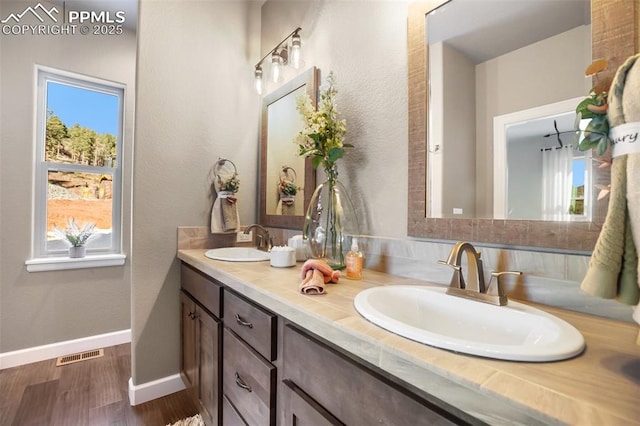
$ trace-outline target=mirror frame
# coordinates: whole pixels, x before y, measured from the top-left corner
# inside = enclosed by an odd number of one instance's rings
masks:
[[[317,99],[319,76],[319,71],[316,67],[312,67],[278,88],[264,97],[262,104],[261,127],[260,180],[259,186],[260,196],[259,195],[260,224],[264,226],[279,228],[303,229],[305,215],[296,216],[290,215],[275,215],[267,214],[266,207],[267,187],[266,189],[267,174],[268,130],[268,106],[293,92],[301,87],[306,86],[306,93],[311,98],[313,107],[317,108]],[[315,189],[316,175],[310,159],[308,157],[305,161],[304,178],[304,209],[305,213]],[[293,140],[291,149],[294,149]]]
[[[426,14],[450,0],[426,0],[410,4],[407,24],[408,90],[408,236],[440,240],[467,241],[503,246],[525,247],[557,252],[590,253],[594,247],[606,215],[608,199],[597,202],[592,222],[562,222],[492,219],[427,218],[427,190],[426,186],[427,164],[428,70],[428,47],[426,41]],[[599,78],[612,78],[619,66],[629,57],[638,52],[640,29],[636,26],[640,13],[639,0],[627,1],[591,0],[592,58],[607,58],[609,67]],[[610,181],[610,170],[606,169],[595,183]]]

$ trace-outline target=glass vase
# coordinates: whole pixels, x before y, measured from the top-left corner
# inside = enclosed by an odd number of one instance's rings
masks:
[[[335,164],[325,168],[327,175],[327,180],[321,184],[315,189],[306,213],[303,231],[303,236],[308,255],[313,258],[323,259],[335,270],[343,270],[346,266],[345,257],[350,247],[348,243],[351,237],[359,234],[358,220],[352,203],[344,186],[338,179],[338,172]]]

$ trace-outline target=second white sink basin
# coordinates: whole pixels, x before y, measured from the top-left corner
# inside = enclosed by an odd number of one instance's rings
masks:
[[[205,256],[212,259],[217,260],[236,262],[253,262],[270,260],[270,253],[250,247],[227,247],[223,248],[218,248],[209,250],[205,252]]]
[[[408,286],[382,286],[364,290],[357,295],[354,301],[355,308],[364,317],[373,323],[394,333],[428,345],[463,353],[504,360],[543,362],[571,358],[583,352],[585,345],[584,338],[577,329],[563,320],[545,312],[521,303],[510,301],[507,306],[497,306],[447,295],[444,287]]]

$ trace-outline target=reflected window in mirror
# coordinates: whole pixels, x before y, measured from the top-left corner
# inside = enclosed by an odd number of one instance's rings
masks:
[[[570,221],[590,221],[592,217],[591,200],[596,189],[592,184],[591,152],[578,151],[576,137],[580,135],[574,131],[576,116],[575,107],[584,98],[573,98],[565,101],[494,117],[493,121],[494,131],[493,149],[494,153],[494,196],[493,205],[494,217],[498,219],[521,220]]]
[[[298,155],[298,148],[294,140],[303,128],[303,119],[296,107],[297,99],[307,93],[315,105],[317,94],[319,72],[314,66],[263,98],[261,136],[260,193],[260,223],[265,226],[296,229],[302,229],[307,206],[315,188],[315,172],[311,165],[311,161]]]

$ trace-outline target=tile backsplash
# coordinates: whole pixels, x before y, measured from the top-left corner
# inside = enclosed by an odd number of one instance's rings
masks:
[[[589,295],[579,288],[587,270],[590,256],[485,247],[478,244],[474,247],[481,253],[485,275],[485,282],[489,282],[490,272],[510,270],[523,272],[523,276],[509,276],[507,280],[508,285],[506,289],[509,296],[513,298],[629,322],[633,322],[632,316],[632,307],[613,300],[603,299]],[[366,267],[405,277],[421,279],[445,285],[449,284],[452,274],[450,268],[437,263],[438,260],[446,260],[454,242],[435,242],[409,239],[405,240],[375,237],[364,237],[361,245],[366,257]]]
[[[632,316],[632,307],[613,300],[602,299],[588,295],[580,289],[581,282],[586,273],[590,256],[487,247],[475,245],[482,256],[486,282],[488,283],[491,271],[502,270],[522,271],[524,275],[509,277],[507,291],[508,295],[513,298],[629,322],[633,322]],[[454,242],[435,242],[413,239],[403,239],[368,236],[358,238],[360,249],[365,253],[365,268],[380,271],[399,276],[424,280],[448,286],[451,277],[451,269],[436,262],[447,259]],[[235,245],[235,233],[219,234],[210,234],[208,227],[178,227],[178,249],[212,248]],[[276,245],[285,245],[290,237],[301,232],[270,227],[269,231]]]

